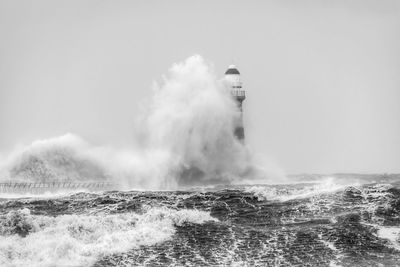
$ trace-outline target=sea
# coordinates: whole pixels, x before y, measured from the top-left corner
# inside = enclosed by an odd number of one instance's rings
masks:
[[[400,266],[400,175],[379,174],[375,175],[343,174],[333,175],[305,175],[292,176],[290,183],[272,184],[255,184],[215,185],[207,187],[188,188],[176,191],[82,191],[40,194],[36,195],[0,194],[0,266],[202,266]]]

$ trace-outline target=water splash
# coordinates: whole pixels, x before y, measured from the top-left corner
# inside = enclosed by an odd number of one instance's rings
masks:
[[[76,135],[68,134],[63,136],[35,142],[28,146],[13,153],[2,168],[5,179],[16,181],[46,182],[53,181],[112,181],[131,189],[172,189],[182,186],[204,185],[219,183],[231,183],[246,178],[247,182],[251,177],[264,178],[266,173],[255,167],[253,157],[245,145],[239,142],[234,135],[235,124],[240,113],[224,81],[216,79],[212,67],[202,57],[195,55],[180,63],[174,64],[163,78],[162,82],[154,85],[154,95],[151,103],[141,117],[143,118],[138,126],[141,138],[135,141],[141,146],[134,151],[127,150],[123,151],[108,147],[93,147]]]
[[[72,215],[64,215],[56,217],[32,215],[28,209],[13,211],[0,217],[0,234],[2,238],[0,245],[0,266],[87,266],[93,264],[98,257],[114,253],[120,253],[145,245],[152,245],[170,239],[175,232],[175,227],[188,223],[200,224],[209,221],[217,221],[206,212],[193,210],[173,210],[165,208],[150,208],[143,214],[130,213],[118,214]]]

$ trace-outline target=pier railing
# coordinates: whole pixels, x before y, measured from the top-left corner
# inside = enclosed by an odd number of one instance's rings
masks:
[[[13,182],[4,182],[0,184],[0,193],[42,193],[46,192],[67,191],[73,191],[81,189],[81,190],[94,191],[113,190],[118,188],[118,184],[107,182],[49,182],[45,183]]]

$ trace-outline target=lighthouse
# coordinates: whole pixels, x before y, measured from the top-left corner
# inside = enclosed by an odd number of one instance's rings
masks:
[[[244,133],[243,120],[243,111],[242,104],[246,97],[245,96],[245,92],[242,87],[242,83],[240,77],[240,73],[236,67],[235,65],[230,65],[226,71],[225,74],[225,78],[230,91],[232,96],[235,100],[238,107],[240,111],[240,116],[236,122],[235,120],[235,126],[234,133],[237,138],[242,142],[244,142],[244,137],[245,137]]]

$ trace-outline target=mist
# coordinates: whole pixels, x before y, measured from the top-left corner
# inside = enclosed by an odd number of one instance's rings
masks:
[[[104,181],[113,182],[125,188],[150,189],[175,189],[181,186],[204,186],[221,183],[238,183],[254,179],[258,181],[271,182],[278,177],[282,177],[283,171],[260,164],[247,146],[236,138],[234,131],[240,112],[231,95],[225,80],[216,76],[211,64],[197,54],[180,63],[173,64],[160,83],[154,82],[152,99],[142,114],[138,114],[136,129],[136,136],[132,136],[132,142],[135,149],[123,149],[110,146],[94,146],[80,137],[71,133],[48,139],[35,141],[31,145],[17,149],[10,154],[2,169],[4,180],[12,180],[16,182],[61,182]]]

